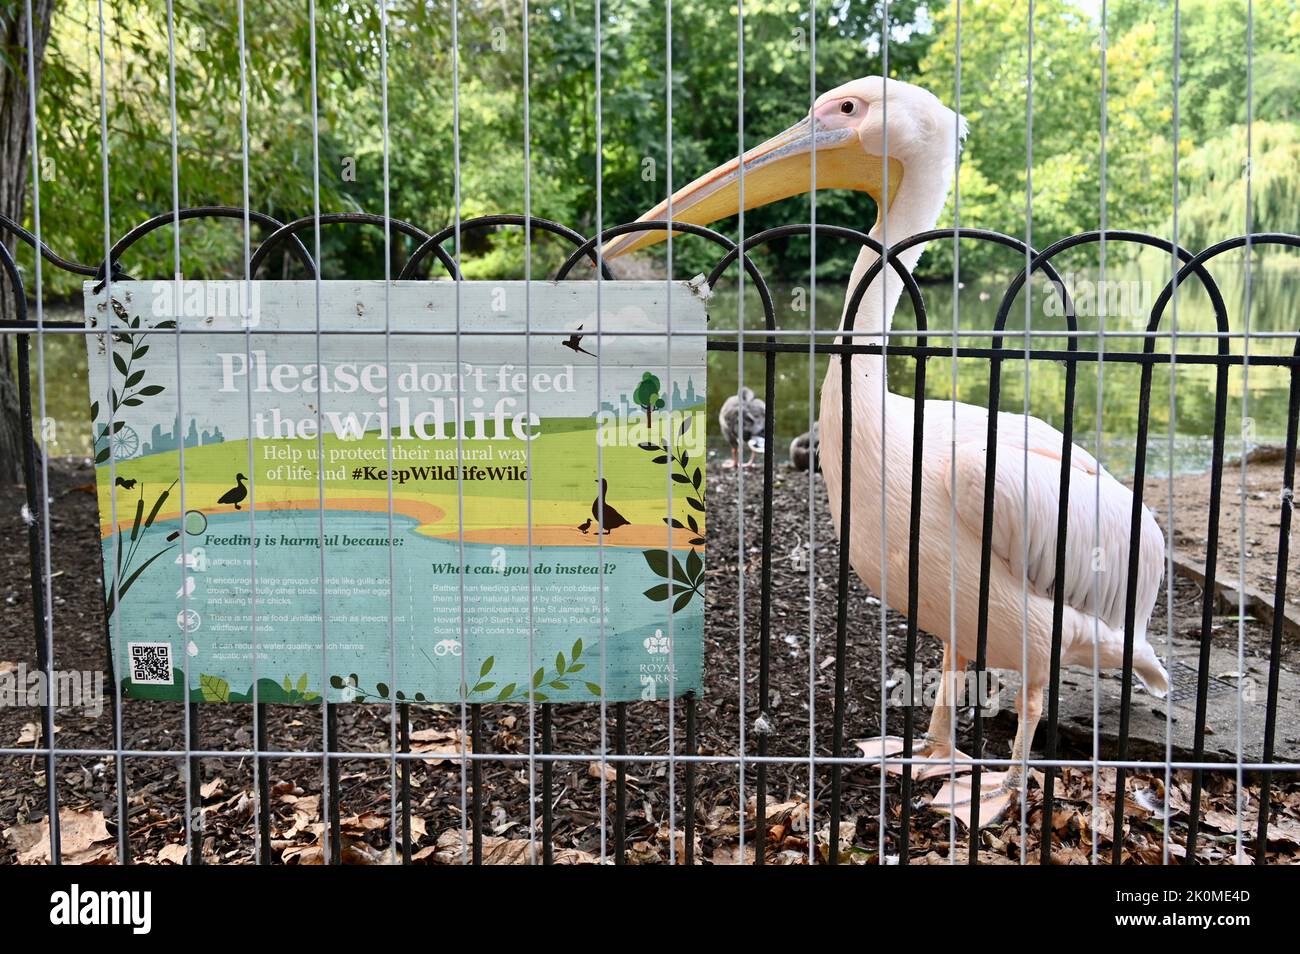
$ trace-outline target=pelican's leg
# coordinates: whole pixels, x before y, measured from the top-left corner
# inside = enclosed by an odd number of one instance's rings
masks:
[[[970,771],[972,763],[970,757],[956,748],[953,734],[954,718],[953,714],[958,702],[957,688],[968,661],[945,643],[941,676],[929,725],[922,744],[913,750],[913,758],[927,760],[925,764],[918,764],[913,767],[912,777],[918,781],[952,775],[961,775]],[[885,771],[900,776],[903,772],[902,763],[888,762],[888,758],[905,753],[904,740],[896,736],[886,736],[860,742],[858,746],[868,758],[885,758]]]
[[[738,446],[733,446],[732,451],[732,456],[730,461],[724,461],[723,466],[725,468],[735,468],[739,465]]]
[[[925,747],[916,753],[916,757],[936,760],[963,761],[969,762],[969,757],[955,747],[954,714],[957,704],[957,686],[968,662],[946,642],[944,646],[941,677],[929,726],[925,736]],[[915,776],[919,779],[949,774],[951,767],[940,764],[917,766]]]
[[[1035,686],[1028,688],[1022,688],[1017,698],[1019,713],[1017,732],[1013,744],[1011,758],[1012,763],[1007,772],[982,772],[979,798],[981,806],[980,826],[995,825],[1004,820],[1013,807],[1019,807],[1023,774],[1021,761],[1026,758],[1041,714],[1042,704],[1042,687]],[[973,788],[970,777],[945,784],[930,803],[943,811],[955,813],[964,825],[968,822],[968,808],[971,802]]]
[[[1016,701],[1020,709],[1017,732],[1013,744],[1011,757],[1012,763],[1006,773],[986,773],[981,782],[980,803],[990,809],[988,816],[981,811],[981,825],[993,825],[1003,820],[1014,805],[1019,807],[1023,774],[1022,760],[1026,758],[1041,715],[1042,703],[1042,687],[1035,686],[1028,688],[1022,688]],[[970,785],[963,788],[954,786],[952,792],[942,791],[934,798],[946,811],[970,804]]]
[[[1026,685],[1022,686],[1018,694],[1017,702],[1019,710],[1018,727],[1013,744],[1011,756],[1012,763],[1002,783],[1002,790],[1018,797],[1023,778],[1023,760],[1028,757],[1030,749],[1042,711],[1042,687]]]

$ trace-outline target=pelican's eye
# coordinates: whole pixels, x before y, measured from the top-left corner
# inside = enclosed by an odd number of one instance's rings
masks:
[[[855,112],[856,108],[854,101],[850,100],[845,100],[840,105],[840,110],[842,114],[851,115]]]

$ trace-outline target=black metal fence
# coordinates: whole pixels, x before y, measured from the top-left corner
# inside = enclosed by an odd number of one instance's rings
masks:
[[[710,333],[708,350],[762,356],[764,393],[773,396],[781,356],[888,354],[912,363],[915,395],[924,396],[928,358],[973,358],[989,363],[988,422],[976,674],[985,670],[1001,367],[1006,360],[1061,362],[1065,369],[1055,579],[1065,571],[1076,382],[1080,363],[1137,363],[1140,376],[1118,745],[1113,758],[1082,761],[1058,758],[1063,587],[1055,586],[1045,756],[1022,763],[1044,771],[1040,861],[1049,863],[1056,774],[1064,766],[1116,769],[1111,861],[1122,860],[1126,773],[1141,766],[1192,772],[1186,859],[1195,860],[1204,772],[1229,768],[1261,777],[1255,856],[1264,861],[1274,773],[1300,777],[1300,765],[1274,761],[1300,396],[1300,330],[1290,355],[1231,353],[1235,319],[1207,267],[1218,255],[1264,247],[1300,248],[1300,235],[1265,233],[1232,237],[1195,254],[1149,233],[1101,231],[1073,235],[1039,251],[1010,236],[976,229],[938,229],[910,237],[886,250],[862,231],[831,225],[790,225],[748,236],[742,246],[712,229],[674,222],[674,232],[717,245],[722,255],[706,279],[713,289],[738,261],[763,305],[763,323],[750,334]],[[1139,761],[1130,757],[1136,579],[1154,369],[1174,362],[1215,368],[1210,504],[1206,518],[1205,580],[1215,580],[1225,453],[1229,370],[1246,365],[1288,368],[1289,390],[1262,761],[1207,762],[1205,750],[1212,622],[1216,597],[1209,584],[1202,597],[1192,760]],[[340,752],[336,704],[324,703],[322,751],[273,751],[267,747],[266,704],[255,706],[253,747],[247,751],[204,748],[196,712],[188,719],[185,750],[129,750],[122,745],[120,689],[113,678],[114,748],[59,748],[54,735],[54,710],[47,704],[36,748],[0,748],[2,755],[42,757],[49,799],[51,859],[60,860],[57,760],[73,756],[111,758],[115,764],[119,829],[125,825],[126,765],[131,758],[183,755],[190,769],[190,812],[199,814],[200,759],[242,757],[254,760],[259,861],[272,861],[270,760],[318,758],[327,769],[329,835],[326,858],[341,859],[339,764],[366,755],[393,760],[398,780],[392,823],[402,861],[412,858],[411,767],[428,755],[411,751],[410,702],[392,702],[399,752]],[[285,223],[243,208],[199,207],[156,216],[114,242],[107,260],[94,266],[68,261],[41,244],[39,254],[55,267],[105,283],[129,279],[125,261],[133,245],[156,230],[198,218],[231,218],[269,233],[247,261],[247,277],[255,279],[274,254],[290,255],[314,278],[317,266],[298,235],[325,225],[364,225],[402,234],[417,246],[396,277],[416,279],[435,266],[457,281],[461,235],[515,226],[552,234],[574,246],[553,280],[568,279],[585,259],[597,265],[602,280],[615,278],[598,251],[607,240],[633,231],[666,231],[667,221],[618,225],[590,238],[553,221],[519,215],[496,215],[466,220],[431,234],[406,222],[360,213],[321,214]],[[770,756],[768,734],[758,733],[751,753],[743,738],[735,755],[701,755],[697,750],[695,697],[685,697],[685,754],[651,755],[627,751],[628,703],[615,703],[614,753],[593,753],[614,766],[613,861],[626,858],[629,764],[659,761],[684,770],[684,838],[679,861],[695,863],[697,767],[703,763],[751,766],[757,775],[754,862],[765,863],[769,765],[803,763],[820,779],[829,774],[829,864],[840,860],[841,782],[845,769],[874,763],[845,753],[847,619],[851,610],[849,548],[839,547],[831,755]],[[1100,243],[1146,246],[1166,253],[1179,267],[1151,307],[1141,352],[1083,349],[1094,333],[1080,331],[1069,290],[1052,262],[1069,249]],[[768,283],[749,253],[769,243],[798,236],[842,240],[872,248],[880,258],[851,292],[842,331],[811,333],[803,342],[781,335]],[[895,258],[909,247],[940,241],[992,242],[1024,258],[1025,268],[1006,286],[987,345],[962,345],[954,328],[950,345],[930,342],[950,332],[929,329],[923,288]],[[45,462],[33,428],[33,388],[29,349],[34,335],[92,333],[78,322],[34,320],[27,312],[27,291],[12,253],[0,245],[0,261],[13,290],[16,317],[0,329],[16,335],[22,422],[28,436],[25,459],[33,627],[38,665],[50,675],[56,634],[49,603],[49,503],[41,474]],[[853,319],[869,287],[886,264],[900,276],[915,317],[915,330],[890,332],[889,338],[913,338],[915,343],[860,343],[854,339]],[[1214,354],[1159,353],[1156,349],[1175,289],[1193,279],[1203,287],[1214,311],[1217,345]],[[1037,272],[1056,289],[1065,318],[1064,348],[1007,347],[1007,316]],[[766,454],[762,474],[758,706],[767,712],[771,694],[774,455]],[[906,667],[914,678],[917,652],[918,555],[925,401],[914,401],[908,574],[906,586]],[[468,852],[474,863],[483,861],[484,818],[482,765],[508,756],[487,751],[481,704],[461,704],[471,743],[459,759],[469,766]],[[526,756],[540,767],[541,863],[554,861],[555,765],[582,757],[556,753],[551,704],[529,703],[540,708],[540,753]],[[852,495],[875,491],[853,486],[851,465],[853,364],[843,360],[841,540],[851,535]],[[899,831],[907,842],[913,793],[915,705],[902,705],[903,752],[883,760],[903,767]],[[1010,766],[1010,760],[983,758],[984,715],[974,706],[973,791],[979,791],[983,766]],[[187,821],[192,864],[201,861],[199,824]],[[0,225],[35,249],[37,237],[10,220]],[[776,400],[766,401],[766,433],[776,433]],[[119,831],[119,861],[130,863],[130,838]],[[970,803],[969,830],[980,831],[979,798]],[[899,846],[898,861],[908,862],[907,843]],[[972,837],[969,863],[979,858]]]

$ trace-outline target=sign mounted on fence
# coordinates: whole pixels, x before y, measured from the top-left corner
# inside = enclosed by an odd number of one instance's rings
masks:
[[[686,283],[602,282],[598,328],[595,283],[322,282],[232,282],[114,282],[110,298],[86,285],[86,324],[110,332],[87,336],[107,611],[117,674],[128,697],[231,701],[280,702],[357,701],[503,702],[600,700],[654,699],[701,689],[704,592],[705,316],[703,303]]]

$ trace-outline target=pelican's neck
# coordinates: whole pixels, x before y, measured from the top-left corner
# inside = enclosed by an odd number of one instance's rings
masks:
[[[869,235],[883,246],[894,246],[911,236],[934,228],[942,211],[951,181],[953,160],[951,154],[931,160],[912,160],[905,164],[902,182],[893,187],[894,199],[885,213],[883,209]],[[892,266],[883,269],[884,283],[879,275],[867,289],[854,317],[852,342],[860,344],[879,344],[890,327],[904,284]],[[874,250],[864,246],[857,257],[846,292],[840,330],[846,327],[849,302],[858,283],[880,257]],[[884,371],[883,356],[874,354],[853,356],[855,369],[860,367],[872,378]],[[925,245],[916,245],[899,254],[896,258],[909,272],[913,271],[924,250]]]

